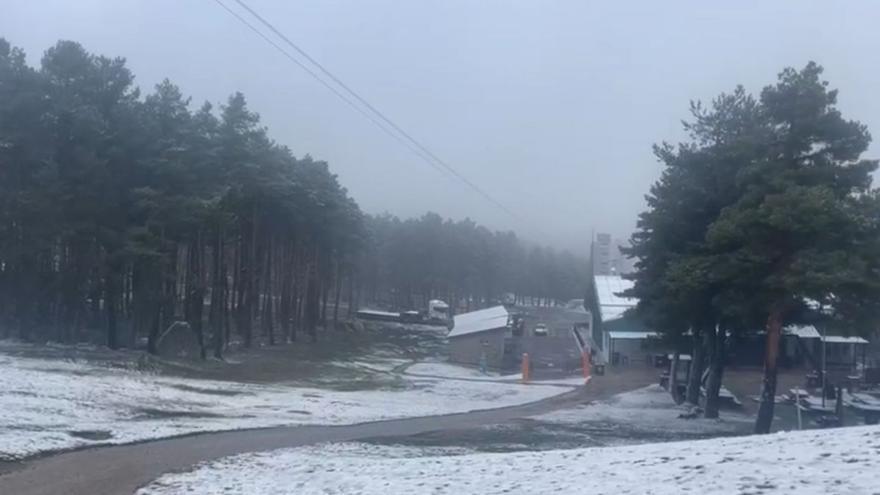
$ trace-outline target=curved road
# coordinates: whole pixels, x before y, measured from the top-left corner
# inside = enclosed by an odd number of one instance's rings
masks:
[[[406,436],[448,429],[462,429],[503,422],[540,414],[610,396],[621,391],[620,383],[605,378],[593,381],[587,386],[543,400],[523,405],[464,413],[390,420],[341,426],[298,426],[208,433],[116,446],[98,447],[68,452],[28,461],[0,476],[0,493],[20,495],[128,495],[167,472],[184,470],[198,463],[236,454],[300,446],[324,442],[356,441],[376,437]],[[636,388],[645,384],[632,382],[625,388]]]

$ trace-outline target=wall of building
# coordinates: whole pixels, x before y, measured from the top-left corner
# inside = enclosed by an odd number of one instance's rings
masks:
[[[627,241],[620,239],[614,239],[610,234],[604,233],[597,233],[591,250],[592,254],[593,273],[597,275],[607,275],[629,273],[634,270],[633,261],[625,256],[621,251],[621,247],[628,246]]]
[[[622,365],[626,364],[631,365],[641,365],[646,363],[649,356],[660,351],[649,344],[648,339],[609,339],[608,360],[613,365]]]
[[[487,365],[492,368],[501,368],[504,351],[504,341],[507,328],[503,327],[498,329],[458,336],[449,339],[449,349],[450,361],[457,363],[478,366],[484,351],[487,359]]]
[[[534,368],[553,368],[565,370],[572,370],[578,368],[581,364],[580,352],[575,339],[570,333],[566,336],[553,336],[537,337],[531,336],[519,338],[519,356],[523,353],[528,353]]]

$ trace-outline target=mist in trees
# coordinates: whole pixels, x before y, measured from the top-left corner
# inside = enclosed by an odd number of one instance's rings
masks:
[[[271,141],[242,94],[234,94],[218,110],[205,103],[195,111],[177,87],[167,80],[142,97],[124,60],[91,55],[75,42],[62,41],[45,52],[39,68],[28,67],[22,52],[0,39],[0,323],[6,332],[28,340],[47,339],[69,342],[102,338],[110,348],[133,344],[142,336],[153,353],[161,331],[177,320],[185,320],[197,336],[203,356],[210,348],[219,357],[230,338],[238,337],[249,346],[257,335],[270,343],[297,338],[297,328],[314,338],[316,325],[326,319],[329,290],[350,281],[355,253],[363,237],[362,213],[323,161],[295,157],[289,149]]]
[[[553,304],[582,296],[588,275],[588,261],[569,252],[531,245],[521,240],[512,232],[494,232],[467,219],[457,222],[445,220],[436,214],[430,213],[416,219],[402,220],[389,215],[367,217],[368,244],[363,254],[361,280],[366,301],[396,307],[423,309],[431,298],[438,298],[454,304],[461,310],[474,309],[501,302],[511,295],[518,303]]]
[[[415,220],[365,216],[323,161],[294,156],[290,149],[272,141],[241,93],[232,94],[218,109],[207,103],[195,105],[167,79],[143,95],[123,59],[92,55],[76,42],[61,41],[45,52],[38,68],[27,65],[24,52],[0,39],[0,333],[32,341],[102,342],[112,348],[143,345],[156,354],[164,331],[177,322],[185,322],[193,332],[202,356],[221,356],[232,339],[245,346],[316,338],[318,329],[353,313],[359,304],[383,304],[420,309],[431,296],[461,302],[467,307],[481,307],[509,293],[544,304],[577,296],[584,281],[586,262],[566,252],[526,245],[511,232],[493,232],[470,221],[452,222],[431,214]]]

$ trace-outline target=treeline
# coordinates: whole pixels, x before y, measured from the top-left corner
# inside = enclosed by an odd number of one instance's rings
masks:
[[[131,345],[145,337],[149,351],[156,352],[159,335],[176,320],[185,320],[197,335],[203,357],[210,349],[219,357],[229,340],[238,336],[247,347],[259,336],[270,343],[295,339],[300,328],[313,338],[320,321],[337,317],[338,305],[328,317],[328,300],[339,301],[343,285],[350,284],[354,258],[363,239],[362,214],[324,162],[294,157],[290,150],[269,139],[256,114],[248,109],[243,94],[234,94],[216,111],[208,102],[193,112],[178,88],[166,80],[142,97],[124,60],[93,55],[74,42],[63,41],[46,51],[38,68],[28,66],[24,53],[0,38],[0,324],[6,334],[30,340],[84,341],[103,335],[109,348]]]
[[[438,298],[455,305],[458,310],[474,309],[501,302],[512,296],[517,303],[548,305],[581,297],[588,277],[588,262],[570,252],[528,245],[511,232],[494,232],[469,220],[455,221],[445,220],[435,213],[429,213],[417,219],[402,220],[390,215],[366,217],[366,226],[369,239],[360,264],[362,268],[361,281],[365,301],[387,307],[421,309],[425,308],[429,299]]]
[[[880,316],[880,200],[871,184],[877,161],[860,158],[872,140],[866,127],[858,122],[844,119],[837,107],[837,94],[821,78],[822,68],[811,62],[803,70],[785,69],[775,84],[764,88],[757,99],[740,87],[715,99],[710,106],[692,105],[692,120],[685,125],[691,140],[676,146],[663,144],[654,149],[665,170],[648,195],[648,210],[641,215],[629,254],[637,258],[634,288],[628,294],[639,298],[638,312],[669,341],[693,355],[686,400],[695,404],[699,401],[703,369],[708,367],[705,416],[716,418],[725,357],[730,340],[763,329],[766,336],[763,388],[755,431],[763,434],[770,430],[776,393],[776,379],[782,329],[787,324],[810,323],[852,334],[873,332]]]
[[[239,92],[217,109],[206,103],[195,109],[177,87],[167,80],[142,95],[123,59],[92,55],[75,42],[61,41],[45,52],[38,68],[27,65],[24,53],[0,38],[0,337],[15,337],[31,341],[104,342],[112,348],[144,345],[156,354],[165,331],[183,321],[193,330],[203,357],[211,353],[219,358],[232,340],[248,346],[258,341],[270,344],[296,340],[301,331],[314,340],[316,331],[366,303],[422,309],[431,296],[461,302],[468,308],[482,307],[509,293],[544,304],[580,295],[587,264],[568,253],[527,246],[512,233],[494,233],[469,221],[451,222],[432,214],[416,220],[364,216],[324,162],[294,156],[289,149],[272,141]]]

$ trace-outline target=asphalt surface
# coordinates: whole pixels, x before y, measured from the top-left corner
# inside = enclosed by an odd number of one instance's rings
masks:
[[[0,494],[19,495],[128,495],[167,472],[184,470],[198,463],[241,453],[262,451],[327,442],[354,441],[380,437],[401,437],[445,430],[458,430],[491,424],[497,424],[605,398],[627,389],[634,389],[645,385],[642,380],[611,376],[595,378],[586,386],[544,400],[517,406],[457,414],[420,417],[338,426],[312,426],[288,427],[208,433],[118,446],[99,447],[68,452],[23,462],[0,476]]]

